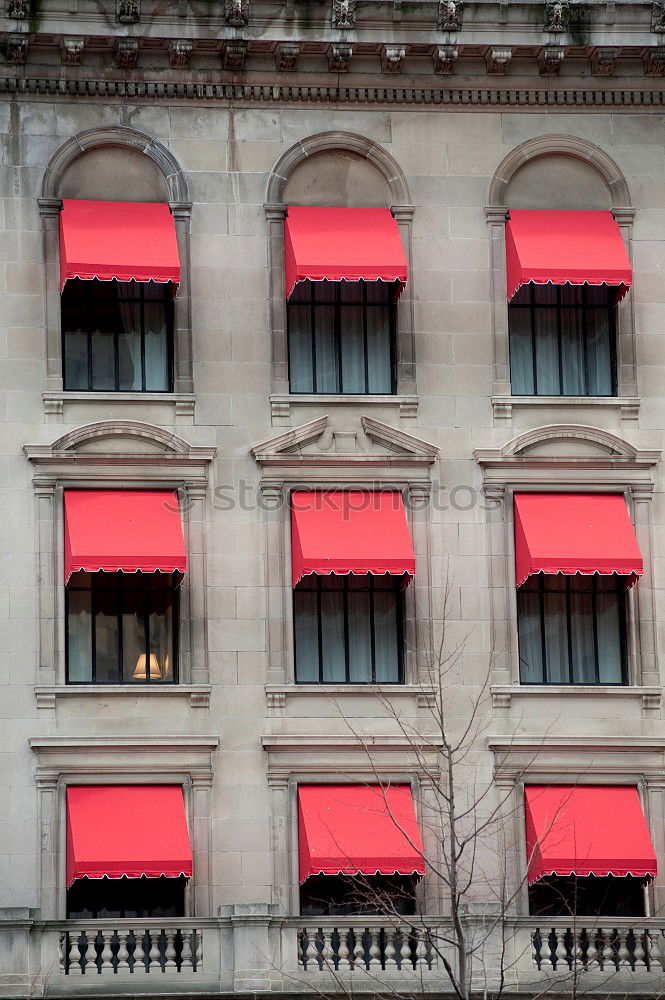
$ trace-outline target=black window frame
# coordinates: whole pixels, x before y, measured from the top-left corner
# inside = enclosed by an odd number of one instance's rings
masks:
[[[524,393],[516,393],[513,387],[514,380],[512,366],[512,335],[511,318],[514,310],[530,310],[531,346],[533,373],[533,393],[527,395],[531,397],[557,398],[569,396],[563,389],[562,313],[564,309],[568,310],[577,308],[581,311],[584,346],[584,369],[585,391],[582,398],[599,399],[610,399],[618,396],[617,306],[616,299],[617,289],[613,286],[599,286],[606,288],[607,300],[602,306],[589,303],[589,284],[569,287],[581,289],[582,301],[578,305],[562,302],[562,289],[569,286],[552,285],[556,290],[556,303],[536,302],[537,291],[544,286],[530,281],[526,286],[530,291],[530,303],[519,303],[512,300],[508,305],[509,356],[510,362],[511,393],[516,396]],[[589,315],[595,311],[607,312],[609,331],[611,390],[609,394],[598,395],[589,393],[589,370],[588,347]],[[540,309],[555,309],[557,318],[557,344],[559,393],[538,393],[537,353],[536,348],[537,336],[536,313]]]
[[[391,383],[390,392],[384,395],[395,395],[397,391],[397,303],[396,299],[399,282],[379,282],[371,284],[385,285],[392,294],[387,302],[367,302],[367,282],[363,280],[356,282],[324,282],[335,287],[335,302],[324,301],[317,304],[316,297],[317,289],[324,283],[308,280],[299,283],[299,287],[309,287],[310,293],[309,302],[287,300],[287,346],[289,393],[293,395],[376,395],[369,387],[369,371],[367,325],[367,310],[371,308],[388,309]],[[363,392],[354,391],[346,394],[343,385],[342,349],[343,345],[343,312],[345,308],[355,309],[360,305],[363,309],[363,339],[365,388]],[[312,382],[313,386],[311,390],[297,390],[293,388],[291,364],[291,316],[293,306],[310,306],[310,332],[312,363]],[[334,391],[317,389],[316,384],[317,375],[316,354],[316,304],[334,307],[334,328],[333,333],[335,344],[336,370],[338,388]],[[342,301],[342,284],[348,285],[358,285],[362,290],[362,302],[352,301]]]
[[[566,596],[566,632],[569,681],[547,680],[548,671],[545,620],[545,574],[541,573],[535,575],[538,581],[540,631],[543,671],[543,680],[539,681],[522,680],[522,668],[523,660],[519,646],[519,592],[522,588],[517,588],[517,607],[518,653],[520,672],[520,685],[533,687],[565,684],[572,687],[595,685],[613,687],[624,687],[629,684],[628,671],[628,641],[625,581],[622,576],[613,576],[616,586],[619,621],[621,668],[621,681],[617,682],[600,681],[597,618],[598,574],[591,574],[586,578],[591,580],[593,630],[594,644],[594,662],[595,682],[573,680],[572,638],[570,625],[571,617],[571,580],[575,578],[570,575],[558,574],[566,584],[562,591]]]
[[[94,319],[91,319],[91,328],[85,331],[87,338],[87,387],[73,386],[67,385],[66,342],[67,331],[65,319],[65,295],[75,292],[85,299],[85,314],[94,318],[96,311],[102,307],[102,302],[93,295],[100,283],[98,279],[89,280],[77,279],[69,279],[61,296],[61,346],[63,390],[73,392],[139,392],[150,395],[174,391],[174,290],[171,282],[153,283],[163,291],[164,316],[166,325],[167,347],[168,388],[155,390],[146,388],[145,349],[146,326],[145,321],[145,282],[133,281],[121,283],[135,286],[139,294],[129,301],[140,304],[141,376],[141,389],[125,389],[119,387],[120,375],[119,336],[121,332],[116,326],[113,332],[114,375],[115,387],[100,389],[93,386],[93,356],[92,343]],[[119,282],[115,281],[102,283],[111,284],[117,291]]]
[[[375,581],[373,574],[367,574],[368,589],[370,596],[369,604],[370,612],[370,632],[372,667],[372,678],[367,681],[350,680],[349,628],[348,609],[349,575],[337,576],[338,580],[343,581],[342,591],[344,595],[344,633],[345,679],[336,681],[325,680],[323,675],[324,661],[323,654],[322,599],[324,576],[313,574],[306,579],[316,580],[317,588],[294,588],[292,594],[292,619],[294,662],[294,675],[296,684],[347,684],[353,687],[360,687],[378,684],[382,686],[397,686],[405,684],[404,671],[404,616],[405,612],[404,591],[400,577],[391,577],[395,584],[396,608],[398,679],[394,681],[376,681],[375,631],[375,607],[374,603]],[[298,681],[298,657],[296,635],[296,595],[300,592],[317,593],[318,666],[319,676],[318,681]]]
[[[114,574],[105,573],[106,577],[114,575],[117,581],[118,607],[117,617],[118,639],[118,676],[116,680],[96,680],[96,664],[95,583],[99,583],[99,573],[90,573],[91,616],[91,677],[86,680],[70,680],[69,673],[69,596],[71,591],[87,591],[88,587],[76,586],[75,573],[65,587],[65,681],[67,685],[76,686],[93,684],[100,687],[121,684],[131,688],[146,685],[156,685],[162,687],[179,683],[179,638],[180,616],[180,588],[176,573],[171,576],[172,610],[172,643],[173,661],[171,669],[171,678],[156,680],[150,678],[150,668],[146,669],[146,679],[128,681],[124,677],[122,590],[127,574],[120,571]],[[146,664],[150,665],[150,637],[148,596],[152,590],[147,585],[145,590],[144,627]],[[151,574],[140,574],[146,584]]]

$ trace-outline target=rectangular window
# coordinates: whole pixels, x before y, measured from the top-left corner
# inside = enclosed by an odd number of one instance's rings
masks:
[[[538,574],[529,578],[517,591],[517,616],[521,683],[527,684],[592,684],[618,685],[627,683],[625,601],[625,581],[620,577],[595,574],[588,576],[576,576]]]
[[[532,916],[555,917],[595,916],[638,917],[645,916],[643,880],[629,875],[620,877],[610,876],[599,877],[591,875],[582,877],[570,876],[551,876],[542,879],[529,887],[529,911]]]
[[[604,286],[537,285],[532,283],[522,286],[509,305],[511,386],[513,395],[578,396],[613,396],[617,394],[616,359],[616,324],[615,289]]]
[[[402,682],[402,647],[403,593],[399,581],[391,577],[361,576],[312,576],[305,577],[294,591],[294,615],[296,678],[298,683],[379,683],[390,684]]]
[[[65,390],[104,391],[167,392],[172,390],[173,346],[173,299],[171,283],[99,281],[86,281],[75,279],[67,282],[62,295],[63,374]]]
[[[364,394],[390,394],[395,392],[395,373],[396,283],[376,282],[317,282],[303,281],[297,285],[288,303],[288,325],[290,392],[295,393]]]
[[[163,918],[184,916],[184,894],[186,881],[184,877],[161,877],[123,878],[77,879],[67,891],[67,919],[84,920],[90,919]]]
[[[169,683],[177,680],[177,634],[179,591],[172,577],[161,574],[90,573],[79,572],[72,575],[66,589],[66,659],[68,683]]]
[[[347,915],[386,916],[392,913],[399,915],[410,915],[415,913],[415,892],[416,878],[412,876],[395,875],[351,876],[314,875],[308,878],[300,888],[300,911],[302,916],[343,916]]]

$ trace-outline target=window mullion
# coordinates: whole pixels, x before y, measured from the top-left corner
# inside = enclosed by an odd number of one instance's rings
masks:
[[[316,338],[316,299],[315,292],[316,286],[314,282],[310,282],[310,327],[312,360],[312,388],[314,393],[318,392],[317,375],[317,361]]]
[[[93,283],[86,282],[85,296],[86,304],[86,314],[88,318],[87,341],[87,359],[88,381],[88,388],[91,392],[94,387],[93,358],[93,343],[92,330],[90,327],[90,318],[94,315],[92,307],[92,292],[88,285]]]
[[[373,574],[369,574],[369,599],[370,631],[371,661],[371,679],[372,683],[376,683],[376,653],[375,630],[375,614],[374,599],[375,595],[374,578]]]
[[[566,575],[565,580],[566,610],[567,644],[569,677],[569,682],[574,684],[574,673],[572,647],[572,623],[571,600],[571,577]]]
[[[323,684],[323,648],[322,625],[322,580],[320,576],[316,576],[317,588],[317,627],[319,670],[319,682]]]
[[[593,633],[594,655],[594,666],[595,680],[596,684],[600,684],[599,658],[598,635],[598,575],[594,573],[592,576],[592,619]]]
[[[348,585],[350,577],[346,576],[343,579],[343,617],[344,641],[345,682],[350,684],[350,649],[349,626],[349,601],[348,597],[349,589]]]
[[[139,284],[139,304],[140,328],[139,332],[140,342],[141,364],[141,387],[142,391],[146,391],[147,383],[145,361],[145,298],[144,294],[145,290],[143,283]]]
[[[562,349],[562,324],[561,319],[562,317],[561,286],[556,286],[557,291],[556,302],[557,349],[558,353],[559,387],[559,394],[564,396],[563,350]]]
[[[96,592],[96,574],[92,573],[90,578],[91,600],[91,682],[96,684]]]
[[[589,358],[588,331],[589,327],[588,320],[588,313],[589,309],[588,300],[588,287],[585,283],[582,287],[582,325],[583,347],[584,385],[585,395],[589,397],[590,393]]]
[[[151,678],[151,654],[150,631],[150,596],[151,592],[149,586],[144,585],[143,590],[143,613],[144,635],[144,646],[146,657],[146,679],[150,684]]]
[[[364,364],[364,380],[365,392],[369,394],[369,370],[368,347],[367,314],[368,307],[367,298],[367,286],[365,282],[361,282],[363,303],[362,308],[363,340]]]
[[[545,579],[543,574],[540,574],[538,580],[539,588],[538,592],[539,596],[539,611],[540,621],[541,643],[542,673],[542,679],[544,683],[549,683],[549,673],[547,657],[546,630],[545,605],[545,593],[544,589]]]
[[[337,359],[337,365],[338,371],[337,376],[338,392],[344,393],[342,353],[342,321],[341,282],[336,282],[335,289],[334,324],[334,343]]]
[[[118,605],[117,619],[118,627],[118,664],[119,682],[124,684],[124,620],[123,616],[124,600],[124,577],[122,572],[117,573],[116,598]]]
[[[532,282],[530,285],[530,308],[531,330],[532,352],[533,395],[538,395],[537,353],[537,336],[536,317],[535,286]]]

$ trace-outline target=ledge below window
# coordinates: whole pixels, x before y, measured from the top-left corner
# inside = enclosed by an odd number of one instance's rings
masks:
[[[637,420],[639,416],[640,401],[639,397],[543,396],[508,396],[496,395],[491,397],[495,420],[508,420],[512,419],[514,409],[543,408],[578,407],[582,409],[595,408],[608,409],[618,411],[622,420]]]
[[[194,424],[195,395],[182,393],[107,392],[50,391],[42,392],[44,412],[48,417],[59,417],[64,414],[66,408],[79,405],[88,406],[94,405],[103,406],[108,416],[114,416],[113,407],[123,408],[128,405],[146,407],[150,406],[161,408],[164,412],[166,418],[167,411],[171,411],[164,423]]]
[[[271,394],[270,399],[272,422],[273,426],[290,426],[291,407],[310,407],[319,405],[327,407],[334,406],[349,406],[368,407],[381,406],[386,407],[391,406],[399,409],[399,414],[402,419],[416,419],[418,409],[418,397],[414,395],[367,394]]]
[[[531,685],[492,685],[490,689],[494,709],[510,709],[513,700],[537,698],[606,698],[641,699],[642,713],[660,712],[661,706],[662,692],[659,687],[653,687],[622,685],[557,685],[553,684]]]
[[[292,701],[299,698],[308,700],[317,699],[334,703],[339,699],[370,697],[380,700],[410,699],[416,702],[418,708],[431,708],[434,703],[434,688],[426,685],[391,684],[387,685],[371,684],[293,684],[266,685],[266,697],[268,709],[275,714],[281,714],[286,710],[287,700]]]
[[[94,697],[98,699],[114,698],[167,697],[188,698],[192,708],[209,708],[211,686],[205,685],[170,684],[148,686],[79,684],[75,685],[40,686],[35,688],[35,696],[38,709],[55,709],[57,699],[82,697],[88,699]]]

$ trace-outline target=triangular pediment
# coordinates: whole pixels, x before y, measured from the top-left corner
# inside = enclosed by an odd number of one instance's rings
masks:
[[[332,421],[329,416],[323,416],[298,427],[290,429],[253,447],[251,453],[256,462],[263,467],[315,467],[353,465],[407,467],[419,466],[426,468],[436,461],[439,449],[431,444],[403,431],[364,415],[354,424]]]

